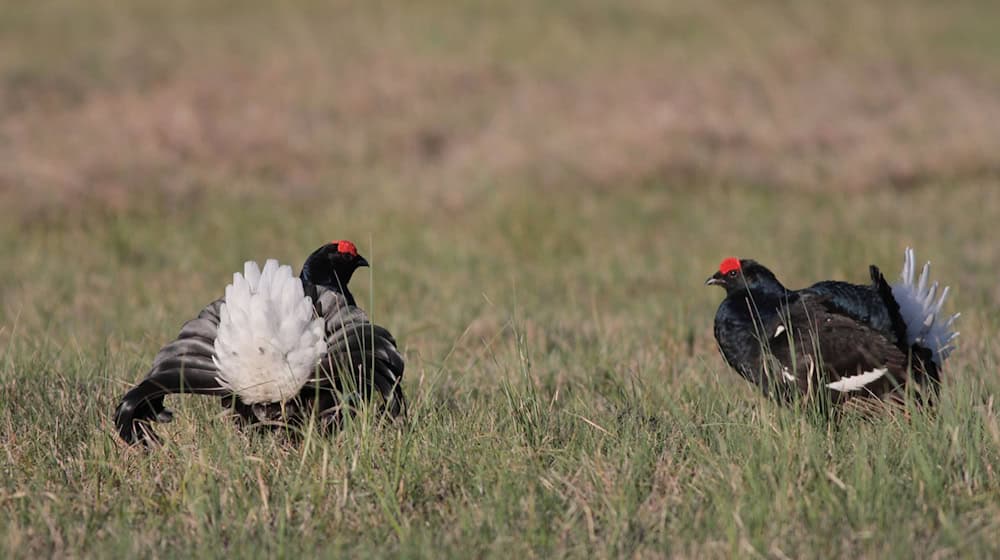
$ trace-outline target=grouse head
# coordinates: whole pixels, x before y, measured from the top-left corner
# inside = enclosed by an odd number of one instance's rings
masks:
[[[352,242],[344,240],[331,242],[317,249],[308,257],[303,265],[300,277],[305,282],[339,291],[345,291],[348,283],[357,268],[370,265],[366,259],[359,254],[356,247]]]
[[[717,272],[706,280],[705,285],[718,285],[726,290],[727,296],[745,291],[773,292],[777,294],[783,293],[785,289],[772,272],[762,265],[751,259],[739,259],[731,257],[722,261]]]

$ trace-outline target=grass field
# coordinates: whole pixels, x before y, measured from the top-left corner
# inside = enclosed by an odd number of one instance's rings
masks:
[[[9,2],[0,15],[0,406],[0,557],[367,557],[997,557],[1000,550],[1000,350],[1000,252],[995,225],[1000,221],[1000,5],[994,2],[662,2],[658,1],[450,2],[135,2]],[[112,408],[184,321],[219,294],[245,260],[273,257],[297,266],[314,247],[332,238],[353,239],[374,266],[353,280],[358,301],[395,334],[407,358],[405,386],[413,406],[406,426],[379,427],[365,414],[328,439],[307,431],[304,443],[236,430],[207,398],[173,397],[177,419],[159,430],[167,446],[151,452],[123,447],[113,433]],[[962,312],[960,348],[948,363],[942,401],[934,412],[829,425],[807,411],[784,409],[764,400],[723,364],[711,335],[721,291],[701,285],[727,255],[758,258],[791,287],[830,277],[865,282],[869,262],[895,275],[907,245],[955,290],[949,309]]]

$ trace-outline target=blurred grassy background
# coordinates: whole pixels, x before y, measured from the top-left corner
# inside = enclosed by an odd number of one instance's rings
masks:
[[[995,405],[1000,249],[994,240],[1000,212],[1000,9],[996,2],[662,2],[656,1],[448,2],[132,2],[7,2],[0,13],[0,243],[0,427],[2,545],[9,555],[341,554],[591,556],[988,556],[1000,553],[1000,429]],[[119,396],[143,374],[157,348],[222,289],[244,260],[272,257],[294,264],[332,237],[354,239],[376,266],[354,282],[359,301],[396,334],[408,357],[407,388],[416,403],[406,430],[373,430],[365,422],[303,448],[238,433],[201,399],[175,399],[179,420],[163,430],[170,446],[154,455],[122,449],[112,437],[110,414]],[[730,254],[761,259],[792,287],[828,277],[864,281],[869,262],[893,274],[907,244],[956,290],[952,307],[963,311],[961,348],[950,364],[948,394],[940,414],[832,429],[760,400],[717,357],[710,324],[720,295],[701,283]]]

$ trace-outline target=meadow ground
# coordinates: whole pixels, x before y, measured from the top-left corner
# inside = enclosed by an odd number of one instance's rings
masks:
[[[5,557],[65,556],[216,557],[399,555],[409,557],[995,557],[1000,554],[1000,364],[996,225],[1000,220],[1000,10],[995,2],[765,3],[712,2],[296,2],[87,2],[11,2],[0,16],[0,552]],[[274,257],[296,265],[316,246],[330,238],[352,238],[375,265],[353,281],[358,301],[395,333],[406,355],[411,414],[405,427],[377,427],[366,414],[332,438],[307,433],[303,444],[236,430],[207,398],[172,398],[177,420],[159,430],[168,444],[155,452],[123,448],[113,433],[111,410],[181,323],[218,295],[244,260]],[[781,409],[762,399],[724,366],[710,328],[721,292],[701,284],[728,254],[758,258],[793,287],[826,277],[865,281],[869,262],[894,275],[908,244],[955,290],[950,308],[962,311],[960,348],[948,365],[942,401],[934,413],[827,424],[808,411]]]

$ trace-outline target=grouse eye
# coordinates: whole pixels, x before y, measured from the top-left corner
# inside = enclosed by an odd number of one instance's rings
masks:
[[[735,270],[732,270],[727,274],[731,277],[735,278],[737,275],[737,270],[733,269]]]

